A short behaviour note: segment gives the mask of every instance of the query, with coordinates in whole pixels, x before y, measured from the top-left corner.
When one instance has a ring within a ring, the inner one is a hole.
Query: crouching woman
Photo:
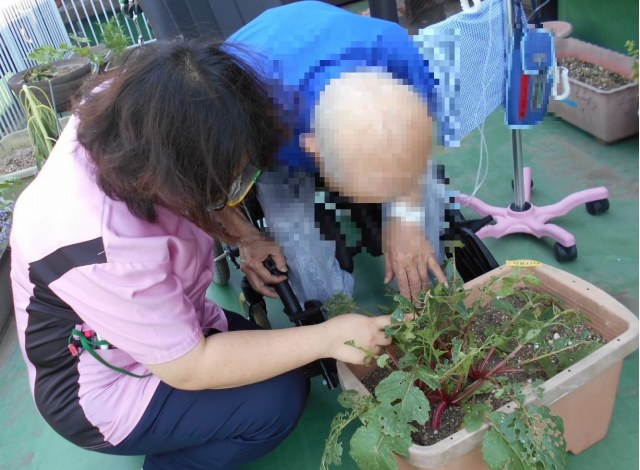
[[[11,238],[13,292],[19,338],[37,408],[49,425],[66,439],[86,449],[117,455],[146,455],[144,469],[231,469],[269,453],[293,430],[303,410],[308,386],[299,367],[320,358],[331,357],[356,364],[363,361],[363,352],[344,344],[348,339],[373,352],[388,342],[383,331],[389,317],[367,318],[353,313],[317,326],[262,331],[236,313],[225,311],[205,296],[213,273],[213,235],[242,242],[243,233],[233,233],[234,204],[246,191],[243,175],[265,168],[278,147],[279,126],[266,87],[232,50],[202,39],[194,42],[159,42],[132,53],[119,70],[88,87],[40,174],[17,201]],[[265,277],[265,283],[281,280]]]

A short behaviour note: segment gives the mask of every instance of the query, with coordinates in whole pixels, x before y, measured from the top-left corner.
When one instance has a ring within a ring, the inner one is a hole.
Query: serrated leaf
[[[376,362],[376,363],[379,368],[383,368],[386,367],[388,361],[390,356],[389,356],[388,352],[377,357]]]
[[[509,314],[513,316],[517,313],[515,308],[510,302],[500,299],[495,299],[490,303],[497,309],[501,311]]]
[[[532,286],[536,286],[541,284],[541,282],[538,278],[538,277],[533,274],[526,274],[521,276],[521,279],[525,285]]]
[[[516,280],[509,277],[502,278],[502,283],[500,287],[496,293],[496,295],[503,298],[510,296],[514,294],[515,290],[514,283],[515,285]]]
[[[351,390],[346,390],[341,392],[338,398],[338,402],[342,407],[347,408],[354,408],[359,401],[367,398],[360,395],[357,391]]]
[[[464,303],[464,302],[460,301],[455,304],[455,312],[463,318],[467,318],[469,315],[469,310]]]
[[[543,332],[539,329],[529,329],[525,334],[523,339],[522,339],[521,343],[527,343],[531,341],[540,335]]]
[[[430,389],[434,390],[440,388],[441,384],[440,383],[440,375],[437,374],[431,371],[431,369],[427,369],[423,367],[421,367],[415,371],[416,375],[416,378],[420,380],[426,384]]]
[[[400,307],[397,307],[392,313],[391,315],[392,323],[404,322],[405,313],[404,313]]]
[[[398,294],[393,297],[398,304],[397,309],[401,310],[405,314],[410,314],[417,313],[416,307],[414,305],[410,300],[400,294]]]
[[[415,365],[418,360],[417,356],[411,351],[409,351],[403,355],[398,361],[398,368],[402,370]]]
[[[518,458],[517,454],[512,447],[503,437],[503,436],[494,429],[490,429],[484,435],[482,443],[482,452],[484,461],[491,470],[528,470]]]
[[[526,430],[525,436],[528,438],[525,444],[530,463],[534,463],[538,462],[542,464],[542,468],[546,470],[560,470],[565,468],[567,463],[566,442],[564,438],[564,428],[562,419],[558,416],[552,415],[548,407],[544,406],[529,406],[526,411],[527,419],[521,419],[521,429]]]
[[[566,466],[566,443],[563,436],[563,424],[561,418],[552,415],[547,407],[539,407],[531,406],[526,409],[520,407],[509,414],[495,412],[490,415],[490,420],[492,427],[483,440],[483,453],[486,463],[491,469],[522,470],[533,468],[539,468],[545,470],[563,470]]]
[[[467,412],[464,419],[464,426],[470,433],[477,430],[487,421],[486,415],[493,410],[490,405],[483,403],[475,403],[470,405],[466,408]]]
[[[463,343],[462,339],[457,337],[453,337],[451,341],[451,349],[452,359],[451,359],[453,363],[457,363],[463,360],[466,356],[462,351]]]
[[[409,436],[404,437],[390,436],[384,434],[375,426],[362,426],[354,434],[350,442],[350,455],[359,467],[359,468],[369,470],[397,470],[397,463],[395,459],[394,452],[402,455],[407,455],[411,444],[411,440]]]
[[[410,435],[416,428],[404,419],[400,419],[395,408],[388,404],[378,406],[374,409],[367,412],[361,417],[362,421],[367,423],[372,422],[376,424],[384,435],[397,436]]]
[[[380,381],[375,390],[375,397],[383,404],[389,404],[397,415],[397,418],[406,422],[416,421],[420,424],[424,424],[428,418],[430,407],[428,401],[422,392],[414,384],[417,374],[400,371],[395,371],[384,379]]]

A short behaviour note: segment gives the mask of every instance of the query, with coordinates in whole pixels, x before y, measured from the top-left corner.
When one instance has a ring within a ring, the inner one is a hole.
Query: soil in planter
[[[31,146],[26,148],[20,148],[12,151],[4,157],[0,158],[0,175],[5,175],[20,170],[35,166],[36,165],[35,152]]]
[[[564,58],[559,60],[559,65],[567,67],[569,71],[569,77],[594,87],[605,91],[617,88],[634,82],[621,75],[608,69],[592,63],[586,62],[576,58]]]
[[[412,434],[413,443],[423,446],[428,446],[448,437],[463,428],[465,413],[462,407],[447,407],[442,416],[440,425],[438,429],[431,429],[431,419]],[[488,326],[499,327],[510,317],[489,305],[483,316],[483,322],[478,321],[474,322],[472,329],[479,338],[485,338],[484,329]],[[509,382],[522,384],[548,380],[550,376],[541,371],[520,372],[500,375],[509,378]],[[377,368],[362,379],[362,383],[370,393],[374,393],[375,388],[380,381],[390,375],[390,370]],[[511,400],[504,397],[497,399],[492,393],[476,394],[470,399],[474,402],[486,402],[495,410],[501,407]],[[587,325],[584,324],[576,330],[571,330],[571,336],[580,336],[585,332],[585,339],[593,340],[603,344],[607,341]],[[510,363],[516,364],[520,361],[525,361],[536,356],[536,343],[531,343],[522,348],[513,358]],[[564,327],[558,327],[549,330],[548,334],[543,341],[551,341],[555,338],[569,334]],[[503,299],[511,300],[512,304],[518,308],[523,306],[523,302],[519,299]],[[490,359],[489,365],[495,365],[501,360],[495,357]],[[430,402],[432,412],[436,409],[437,403]],[[558,358],[551,356],[552,362],[557,363]]]
[[[26,84],[31,83],[38,82],[45,79],[50,79],[70,73],[84,65],[81,64],[69,64],[71,65],[59,66],[48,66],[44,68],[36,68],[26,72],[23,76],[23,80]]]

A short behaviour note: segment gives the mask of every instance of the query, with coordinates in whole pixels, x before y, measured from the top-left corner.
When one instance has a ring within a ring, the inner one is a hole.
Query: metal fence
[[[154,39],[153,34],[146,19],[143,14],[138,16],[135,21],[124,12],[120,12],[120,3],[116,0],[55,0],[61,17],[68,32],[82,37],[86,37],[91,41],[91,45],[95,45],[101,42],[103,31],[103,25],[115,16],[123,29],[129,36],[131,45],[137,43],[140,38],[145,42]]]
[[[0,0],[0,139],[10,133],[25,128],[25,117],[19,102],[8,87],[7,80],[14,74],[36,64],[27,57],[31,51],[46,44],[57,46],[62,42],[70,43],[69,34],[88,38],[92,46],[102,42],[104,24],[115,17],[125,33],[129,36],[130,44],[136,44],[139,40],[146,42],[154,39],[153,33],[144,15],[138,15],[135,21],[120,11],[120,3],[116,0]]]

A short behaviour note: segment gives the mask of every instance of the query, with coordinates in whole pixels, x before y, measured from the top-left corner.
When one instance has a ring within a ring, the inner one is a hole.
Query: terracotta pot
[[[87,77],[91,72],[91,64],[88,58],[81,57],[76,57],[68,59],[62,60],[53,63],[58,68],[72,66],[77,67],[67,73],[55,77],[51,79],[54,101],[52,99],[49,87],[49,82],[45,80],[27,83],[27,85],[40,88],[52,103],[55,101],[55,109],[58,113],[62,112],[69,111],[71,107],[71,99],[76,93]],[[15,95],[18,97],[24,83],[23,76],[35,67],[32,67],[12,76],[8,81],[9,86]],[[46,103],[47,100],[41,100]]]
[[[558,39],[562,38],[566,38],[570,36],[573,30],[572,24],[564,21],[549,21],[542,23],[543,28],[552,33],[554,37]]]
[[[614,405],[623,359],[638,348],[638,320],[636,316],[616,300],[595,286],[559,269],[544,265],[531,269],[542,282],[536,289],[551,295],[564,302],[567,307],[579,309],[592,320],[592,327],[608,341],[605,345],[571,367],[545,382],[543,397],[538,403],[547,405],[564,420],[565,436],[568,451],[576,454],[601,440],[607,433]],[[400,469],[459,470],[488,470],[482,459],[481,442],[487,427],[474,432],[462,430],[431,446],[412,445],[407,459],[398,458]],[[368,393],[360,381],[370,370],[364,367],[355,367],[338,362],[338,374],[343,389]],[[479,287],[485,285],[494,275],[499,277],[512,273],[514,269],[502,266],[464,285],[473,291],[469,298],[470,303],[479,295]],[[502,407],[501,411],[508,412],[515,405],[511,403]],[[531,395],[526,399],[529,404],[537,400],[535,396]]]
[[[549,110],[564,120],[589,133],[605,144],[611,143],[638,133],[638,82],[632,83],[610,90],[601,90],[570,77],[569,78],[571,91],[568,100],[559,102],[551,100]],[[631,77],[633,61],[631,57],[572,38],[555,40],[557,59],[572,57],[607,68],[625,77]]]

